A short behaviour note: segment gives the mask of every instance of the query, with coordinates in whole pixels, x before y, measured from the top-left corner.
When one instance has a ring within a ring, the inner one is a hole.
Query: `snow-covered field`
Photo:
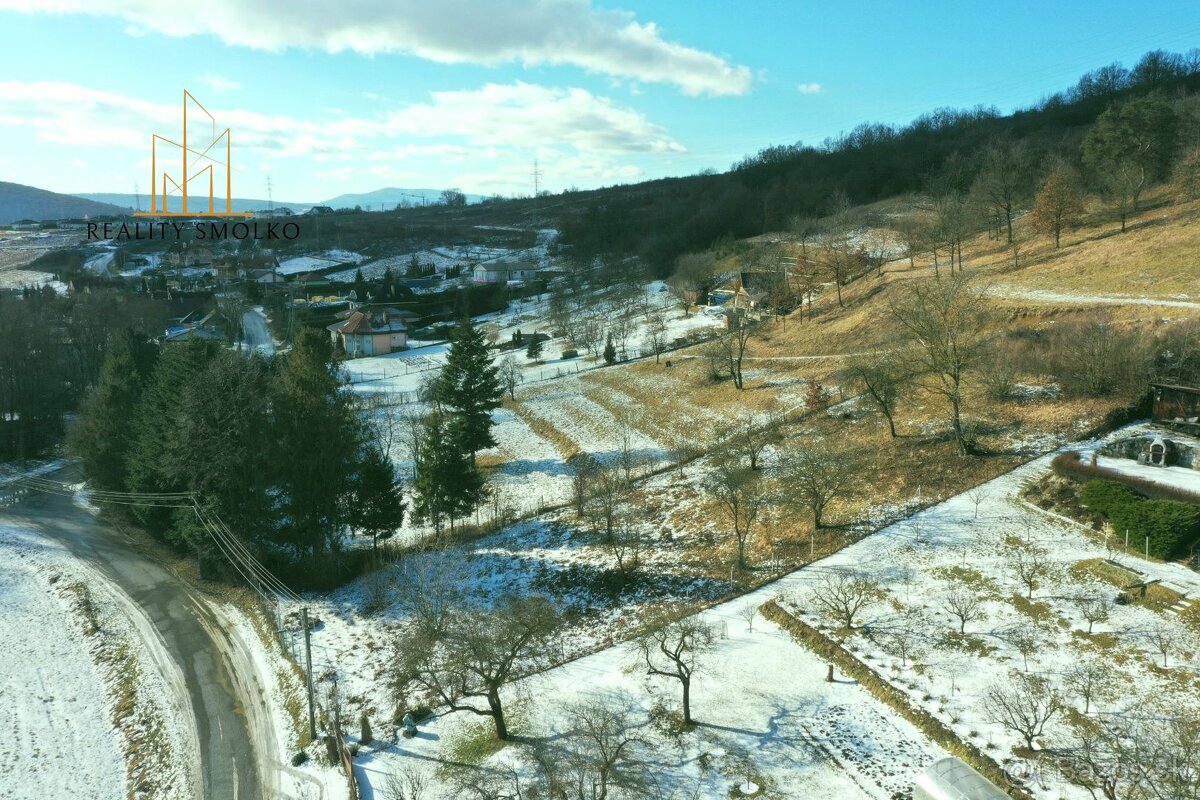
[[[569,706],[596,700],[625,710],[628,723],[643,742],[635,751],[663,790],[680,792],[676,796],[717,800],[730,797],[730,789],[748,775],[772,797],[855,798],[892,798],[908,790],[916,773],[946,752],[852,682],[824,683],[825,664],[772,623],[756,618],[752,629],[739,613],[746,605],[763,603],[771,595],[765,590],[718,607],[702,615],[723,634],[715,649],[700,660],[691,695],[696,729],[676,736],[663,731],[651,721],[656,705],[678,706],[678,685],[647,677],[636,667],[637,653],[629,644],[613,647],[509,687],[503,694],[521,736],[536,739],[560,735],[571,726],[565,713]],[[452,713],[424,725],[415,739],[390,738],[363,750],[360,773],[373,787],[383,786],[390,772],[407,769],[432,775],[455,741],[477,734],[479,723],[469,715]],[[508,764],[527,771],[527,756],[520,745],[512,745],[483,762],[481,770],[496,770]],[[434,798],[456,797],[445,781],[435,781]]]
[[[498,597],[549,593],[557,576],[578,589],[568,591],[578,617],[564,642],[564,654],[593,653],[524,682],[509,694],[523,733],[544,737],[563,727],[563,704],[595,696],[619,697],[647,742],[654,770],[679,788],[700,786],[700,797],[724,797],[748,757],[758,782],[779,787],[783,796],[888,797],[909,787],[913,774],[942,753],[895,713],[852,684],[825,684],[822,662],[770,623],[758,619],[751,634],[740,612],[774,598],[811,625],[833,630],[812,604],[812,591],[822,577],[851,569],[875,581],[885,597],[868,608],[845,643],[866,664],[962,737],[999,760],[1018,781],[1036,780],[1035,796],[1075,798],[1085,796],[1055,775],[1020,757],[1021,739],[994,722],[981,703],[987,689],[1025,671],[1025,648],[1030,672],[1061,686],[1070,667],[1089,660],[1111,661],[1115,685],[1138,688],[1092,703],[1108,713],[1147,695],[1200,708],[1200,701],[1180,688],[1200,672],[1195,635],[1175,615],[1140,606],[1110,603],[1117,589],[1084,568],[1106,557],[1105,546],[1080,527],[1039,511],[1016,497],[1024,483],[1047,472],[1051,453],[985,485],[898,522],[832,556],[704,614],[729,634],[699,675],[693,701],[701,726],[677,742],[648,722],[657,697],[674,706],[671,684],[650,685],[631,665],[634,653],[628,645],[606,646],[630,634],[647,611],[666,602],[712,597],[714,586],[687,579],[687,566],[671,551],[671,513],[687,513],[687,502],[670,496],[688,487],[669,473],[654,477],[668,514],[647,520],[646,571],[676,582],[667,596],[633,592],[614,604],[591,595],[579,578],[611,560],[604,549],[570,528],[566,511],[521,523],[464,551],[430,552],[337,591],[317,612],[322,621],[313,638],[322,667],[337,669],[348,696],[369,710],[386,744],[369,747],[361,765],[368,778],[403,768],[423,769],[457,740],[477,735],[477,721],[468,715],[441,716],[416,740],[396,740],[388,720],[392,702],[385,690],[390,658],[406,619],[404,588],[430,582],[463,584],[470,601],[486,607]],[[1121,556],[1124,566],[1195,597],[1200,594],[1200,576],[1180,566]],[[1036,583],[1031,604],[1010,565],[1014,549],[1043,548],[1053,567]],[[961,583],[982,599],[962,635],[947,608],[947,596]],[[1108,619],[1097,623],[1091,636],[1080,614],[1080,598],[1095,596],[1107,601]],[[1061,745],[1070,732],[1063,715],[1046,727],[1043,745]],[[1152,635],[1160,627],[1174,637],[1166,671]],[[904,658],[898,655],[895,632],[910,624],[918,631]],[[490,768],[520,756],[512,746],[488,762]],[[1063,687],[1066,703],[1082,710],[1080,699]],[[1107,438],[1125,437],[1142,429],[1134,425]],[[1020,643],[1022,635],[1037,642],[1032,650]]]
[[[0,797],[16,799],[62,797],[103,800],[127,796],[127,788],[144,782],[152,797],[195,797],[200,767],[191,756],[198,751],[181,675],[173,674],[166,656],[145,645],[139,612],[61,547],[40,537],[34,529],[0,524],[0,635],[6,643],[0,694]],[[124,684],[131,693],[132,705],[118,713],[118,694]],[[137,759],[125,755],[137,742]]]
[[[887,597],[866,610],[846,644],[859,659],[966,740],[990,751],[1016,774],[1036,774],[1049,787],[1045,797],[1087,797],[1086,793],[1013,752],[1025,742],[993,721],[983,706],[986,692],[1027,671],[1060,689],[1067,703],[1082,712],[1085,704],[1070,687],[1069,673],[1080,664],[1095,663],[1110,668],[1107,693],[1091,701],[1090,714],[1119,712],[1147,699],[1200,711],[1200,700],[1188,686],[1200,673],[1198,638],[1173,611],[1112,603],[1118,588],[1085,568],[1109,555],[1103,545],[1078,525],[1043,513],[1017,498],[1023,483],[1046,472],[1051,456],[1045,456],[981,487],[979,493],[960,495],[899,523],[789,577],[784,588],[785,606],[810,624],[832,630],[839,626],[820,614],[813,595],[830,571],[863,575],[884,589]],[[1190,598],[1200,597],[1200,575],[1179,565],[1155,563],[1124,554],[1118,561],[1142,580],[1159,579]],[[1040,547],[1050,570],[1035,585],[1031,604],[1013,564],[1014,552]],[[965,589],[983,601],[960,635],[960,620],[949,612],[954,590]],[[1068,745],[1072,732],[1066,714],[1051,720],[1041,740],[1048,747]],[[1081,610],[1083,601],[1098,597],[1108,613],[1090,635]],[[1157,646],[1160,636],[1172,642],[1165,659]],[[1122,438],[1141,428],[1134,426],[1105,438]],[[910,638],[911,651],[904,657],[902,642]]]

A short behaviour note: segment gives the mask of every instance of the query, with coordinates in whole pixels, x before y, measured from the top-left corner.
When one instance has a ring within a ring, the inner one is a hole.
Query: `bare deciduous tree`
[[[825,511],[834,500],[850,496],[857,490],[857,480],[862,464],[858,453],[832,450],[827,447],[818,446],[795,451],[788,456],[782,468],[781,482],[788,490],[784,503],[803,508],[812,515],[814,527],[823,527]]]
[[[1164,669],[1168,667],[1168,656],[1176,651],[1179,646],[1179,638],[1173,627],[1162,621],[1155,621],[1145,633],[1146,641],[1155,651],[1161,655],[1163,660],[1162,665]]]
[[[887,421],[891,437],[895,439],[897,435],[894,418],[895,406],[903,387],[909,376],[904,360],[892,352],[882,352],[852,358],[849,367],[850,374],[864,387],[867,395]]]
[[[631,513],[626,512],[620,514],[608,543],[609,550],[613,555],[622,576],[626,579],[639,566],[643,542],[643,536],[641,526]]]
[[[960,634],[965,634],[965,625],[980,616],[983,610],[982,601],[978,594],[967,587],[960,586],[954,588],[945,599],[947,609],[960,623]]]
[[[378,790],[380,800],[423,800],[429,787],[429,779],[426,774],[410,768],[402,768],[397,771],[389,773]]]
[[[1014,626],[1003,633],[1003,639],[1015,649],[1023,658],[1024,669],[1027,673],[1029,668],[1028,660],[1029,656],[1035,654],[1044,646],[1045,638],[1036,626],[1027,623]]]
[[[1068,691],[1079,696],[1085,703],[1083,714],[1089,714],[1092,703],[1111,698],[1116,687],[1115,675],[1110,667],[1101,659],[1085,658],[1076,662],[1064,675],[1063,684]]]
[[[737,550],[736,562],[739,568],[747,568],[745,553],[747,544],[760,512],[768,502],[761,477],[756,471],[742,464],[734,454],[722,453],[717,459],[703,485],[707,494],[718,502],[731,522]]]
[[[810,596],[812,603],[824,614],[847,628],[853,628],[855,620],[861,612],[881,598],[882,592],[878,585],[856,571],[838,571],[825,573],[816,581]]]
[[[1043,734],[1045,726],[1065,708],[1060,693],[1044,678],[1026,673],[1014,673],[1004,681],[993,685],[984,695],[984,708],[990,720],[1021,736],[1029,750],[1035,750],[1035,739]]]
[[[553,606],[543,598],[516,598],[505,600],[489,611],[453,609],[439,636],[430,635],[430,626],[417,624],[413,633],[397,644],[392,686],[396,699],[402,703],[415,696],[454,711],[463,711],[492,718],[497,739],[506,740],[509,736],[500,690],[514,679],[548,666],[561,621]],[[475,699],[486,701],[480,706]]]
[[[573,504],[575,508],[576,516],[581,519],[587,515],[587,501],[591,492],[594,478],[601,468],[600,464],[589,454],[585,452],[580,452],[568,459],[567,464],[571,468]]]
[[[1045,549],[1034,545],[1032,546],[1019,546],[1014,548],[1009,557],[1009,565],[1022,585],[1027,589],[1027,599],[1032,599],[1032,595],[1041,580],[1051,574],[1053,566]]]
[[[1075,601],[1081,615],[1088,624],[1088,634],[1093,633],[1094,624],[1106,622],[1109,618],[1109,603],[1101,593],[1093,593],[1080,596]]]
[[[890,314],[912,341],[910,369],[922,387],[945,398],[949,405],[951,430],[960,454],[966,456],[969,451],[969,443],[962,423],[963,385],[967,370],[975,365],[985,346],[987,333],[985,324],[990,315],[983,293],[976,290],[968,279],[960,274],[947,280],[911,281],[901,299],[891,304]]]
[[[594,527],[601,532],[606,543],[613,541],[614,529],[618,514],[628,494],[628,484],[616,468],[608,465],[599,465],[591,474],[591,483],[586,509]]]
[[[645,666],[648,675],[666,677],[679,681],[682,689],[682,710],[684,724],[690,725],[692,721],[690,700],[691,682],[701,656],[711,649],[717,640],[717,634],[714,628],[697,616],[674,618],[661,614],[650,622],[637,642],[641,663]]]
[[[509,394],[510,398],[515,401],[515,390],[524,380],[522,368],[510,354],[501,362],[499,376],[501,383]]]
[[[645,766],[637,757],[636,751],[642,740],[637,737],[624,709],[598,701],[574,704],[567,709],[567,717],[572,729],[565,734],[561,747],[539,749],[535,755],[548,797],[557,800],[607,800],[614,797],[629,798],[640,796],[645,786]]]
[[[878,635],[887,651],[901,658],[901,666],[906,668],[909,661],[920,657],[927,640],[926,631],[928,620],[920,610],[908,607],[893,620],[889,620]]]
[[[725,313],[728,331],[717,342],[724,359],[726,367],[737,389],[744,389],[742,366],[749,341],[756,328],[756,324],[749,316],[748,310],[741,308],[730,308]]]
[[[990,497],[990,492],[981,485],[973,488],[967,491],[967,497],[972,502],[974,509],[973,520],[978,520],[980,506]]]
[[[759,607],[752,602],[745,605],[738,613],[741,618],[747,622],[748,628],[748,632],[752,633],[754,621],[757,617],[759,613]]]

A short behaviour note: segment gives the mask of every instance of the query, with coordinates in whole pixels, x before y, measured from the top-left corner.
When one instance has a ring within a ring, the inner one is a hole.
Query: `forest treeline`
[[[866,122],[846,134],[817,145],[793,144],[768,147],[736,163],[728,172],[653,181],[584,193],[558,207],[563,244],[582,261],[609,255],[638,254],[660,277],[670,274],[680,254],[705,250],[718,242],[789,229],[796,219],[825,216],[834,211],[839,197],[856,206],[911,192],[937,193],[952,188],[966,193],[981,175],[996,167],[996,151],[1018,152],[1023,166],[1034,173],[1031,186],[1060,166],[1080,175],[1098,191],[1110,192],[1082,146],[1087,135],[1105,113],[1137,98],[1156,97],[1170,109],[1171,160],[1183,159],[1200,147],[1200,110],[1196,94],[1200,86],[1200,49],[1181,55],[1158,50],[1146,54],[1131,70],[1115,63],[1085,74],[1075,85],[1032,106],[1004,116],[994,107],[978,106],[968,110],[937,109],[902,127]]]

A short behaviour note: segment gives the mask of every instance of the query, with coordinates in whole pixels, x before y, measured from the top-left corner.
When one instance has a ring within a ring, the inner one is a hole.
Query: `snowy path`
[[[1013,287],[997,286],[990,292],[997,297],[1057,304],[1130,305],[1158,306],[1179,308],[1200,309],[1200,302],[1195,301],[1141,296],[1103,295],[1080,293],[1057,292],[1048,290],[1018,289]]]

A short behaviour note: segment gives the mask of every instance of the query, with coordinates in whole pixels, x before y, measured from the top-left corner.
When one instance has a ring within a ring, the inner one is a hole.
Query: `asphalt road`
[[[266,318],[259,311],[251,309],[243,313],[242,324],[245,337],[245,345],[264,355],[272,355],[275,351],[274,345]]]
[[[161,564],[140,552],[134,542],[123,533],[74,503],[69,497],[33,492],[16,504],[0,511],[0,517],[29,525],[66,546],[75,556],[94,564],[143,610],[163,640],[168,653],[182,671],[195,719],[204,799],[213,800],[261,800],[266,797],[250,725],[236,687],[245,684],[235,680],[221,635],[220,621],[204,601]],[[72,467],[45,476],[56,481],[78,480]]]

